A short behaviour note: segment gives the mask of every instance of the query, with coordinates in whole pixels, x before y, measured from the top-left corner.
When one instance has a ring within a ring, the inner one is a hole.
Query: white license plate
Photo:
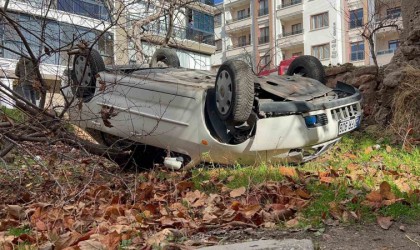
[[[360,116],[355,116],[357,117],[346,120],[339,121],[339,124],[338,135],[340,135],[353,130],[357,128],[359,126]]]

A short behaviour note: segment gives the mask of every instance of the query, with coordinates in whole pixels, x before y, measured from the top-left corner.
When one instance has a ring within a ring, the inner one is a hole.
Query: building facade
[[[263,70],[276,68],[282,60],[301,55],[312,55],[316,57],[325,65],[336,65],[351,62],[357,65],[368,65],[373,63],[370,46],[367,39],[363,38],[362,33],[368,34],[374,30],[372,37],[374,44],[375,53],[379,65],[383,65],[389,62],[394,52],[399,45],[399,33],[398,29],[402,29],[401,10],[401,1],[385,0],[229,0],[216,5],[215,24],[215,36],[216,52],[212,58],[212,64],[214,69],[218,68],[226,59],[240,58],[249,62],[257,73]]]
[[[105,32],[105,29],[110,26],[110,16],[107,7],[103,1],[85,0],[10,0],[7,6],[7,17],[17,24],[19,30],[29,45],[33,54],[37,57],[40,63],[40,70],[43,78],[50,86],[59,81],[63,71],[68,65],[68,57],[66,49],[76,45],[79,41],[84,40],[91,42],[97,39],[97,43],[94,44],[94,48],[100,52],[104,59],[106,64],[112,64],[114,61],[114,53],[113,49],[114,39],[114,35],[112,30]],[[21,55],[28,55],[28,52],[20,36],[9,20],[2,16],[0,27],[0,37],[1,41],[0,56],[0,65],[2,72],[2,80],[7,82],[15,77],[14,72],[15,66]],[[0,3],[2,9],[5,5],[5,0],[1,0]]]
[[[125,23],[124,27],[120,27],[116,29],[116,50],[119,64],[140,64],[149,63],[150,59],[157,48],[165,44],[165,40],[172,22],[172,28],[167,45],[175,49],[180,61],[181,67],[196,69],[210,69],[211,63],[210,59],[215,50],[214,39],[213,1],[209,0],[200,0],[179,6],[175,6],[172,19],[169,14],[170,9],[169,2],[162,6],[155,6],[159,2],[142,1],[138,1],[125,11],[120,23]],[[155,14],[162,8],[164,9],[162,15],[156,20],[148,22],[140,27],[135,24]]]

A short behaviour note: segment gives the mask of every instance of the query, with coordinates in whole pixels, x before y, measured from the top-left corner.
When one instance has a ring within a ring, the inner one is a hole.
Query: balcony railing
[[[267,15],[269,13],[269,9],[267,8],[261,8],[263,9],[259,9],[258,15],[261,16]]]
[[[173,32],[171,37],[179,39],[184,39],[191,40],[196,42],[203,43],[210,45],[214,45],[214,34],[212,33],[208,33],[198,30],[193,29],[188,27],[180,27],[176,26],[173,28]],[[149,25],[145,27],[147,31],[153,34],[162,36],[166,36],[168,30],[167,29],[164,25]]]
[[[263,37],[259,37],[258,42],[259,40],[259,44],[264,44],[269,43],[269,36],[261,36]]]
[[[379,51],[378,50],[377,55],[392,54],[394,54],[396,50],[397,49],[387,49],[389,50],[385,50]]]
[[[295,0],[293,1],[292,1],[278,5],[279,10],[280,9],[283,8],[287,8],[287,7],[295,5],[302,4],[302,0]]]
[[[246,46],[251,45],[251,42],[250,41],[246,41],[246,42],[235,43],[231,45],[228,45],[227,48],[228,50],[242,47]]]
[[[214,0],[200,0],[197,2],[199,2],[203,3],[207,5],[214,6],[215,5]]]
[[[229,20],[227,20],[227,22],[228,24],[234,22],[250,18],[250,16],[248,13],[247,15],[241,16],[234,18],[233,18]]]
[[[290,32],[285,32],[281,34],[281,37],[286,37],[295,35],[302,34],[304,30],[302,28],[301,30],[297,30]]]

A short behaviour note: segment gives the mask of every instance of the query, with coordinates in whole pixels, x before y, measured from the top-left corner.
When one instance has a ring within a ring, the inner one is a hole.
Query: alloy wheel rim
[[[233,94],[232,87],[232,78],[228,71],[224,70],[219,74],[218,80],[217,78],[216,101],[216,105],[218,110],[222,115],[226,115],[228,112],[232,104],[232,98]]]
[[[89,86],[92,79],[92,73],[90,65],[87,62],[87,58],[84,56],[78,56],[75,60],[74,66],[75,70],[76,78],[80,84],[80,86],[86,87]]]

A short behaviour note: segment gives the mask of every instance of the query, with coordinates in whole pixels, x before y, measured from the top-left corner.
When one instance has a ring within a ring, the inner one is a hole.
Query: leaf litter
[[[412,202],[420,201],[420,190],[410,188],[405,180],[418,181],[418,176],[414,176],[408,171],[394,171],[385,166],[380,168],[358,164],[355,152],[343,154],[343,158],[348,159],[352,162],[345,168],[336,168],[330,167],[325,170],[305,171],[288,167],[279,167],[278,171],[285,178],[281,181],[268,181],[231,189],[215,175],[201,184],[214,187],[212,192],[205,192],[194,185],[191,173],[175,172],[160,169],[139,173],[122,172],[110,163],[101,158],[83,156],[82,152],[59,145],[54,150],[63,151],[58,155],[47,155],[40,150],[35,153],[48,161],[49,173],[35,163],[30,166],[20,165],[18,175],[6,174],[4,169],[0,169],[0,175],[7,177],[1,184],[0,198],[4,201],[0,206],[0,246],[7,250],[22,244],[37,246],[54,246],[54,249],[116,249],[124,243],[132,249],[148,249],[154,246],[176,246],[192,244],[188,239],[195,234],[217,229],[229,230],[241,228],[272,228],[280,223],[289,228],[299,227],[300,222],[305,220],[299,212],[305,208],[317,197],[306,188],[309,183],[329,186],[340,185],[346,180],[353,182],[365,180],[367,175],[374,178],[383,180],[385,176],[392,177],[393,184],[416,199],[408,201],[396,195],[388,181],[382,181],[378,188],[369,190],[365,193],[348,185],[348,199],[325,204],[328,208],[328,213],[320,215],[325,225],[337,225],[337,223],[360,220],[362,216],[361,211],[349,209],[349,204],[361,204],[375,210],[397,203],[408,205]],[[394,219],[390,216],[377,216],[377,224],[384,229],[390,229]],[[29,228],[31,231],[12,236],[9,231],[15,228]],[[194,245],[212,245],[218,242],[209,237]],[[51,173],[64,184],[64,191],[57,184]],[[226,181],[232,181],[240,177],[229,176]],[[72,154],[73,158],[64,157],[65,151]],[[384,149],[387,153],[393,152],[389,146]],[[365,154],[372,154],[372,150],[365,150]],[[382,161],[373,156],[372,161]],[[40,147],[31,147],[35,150]]]

